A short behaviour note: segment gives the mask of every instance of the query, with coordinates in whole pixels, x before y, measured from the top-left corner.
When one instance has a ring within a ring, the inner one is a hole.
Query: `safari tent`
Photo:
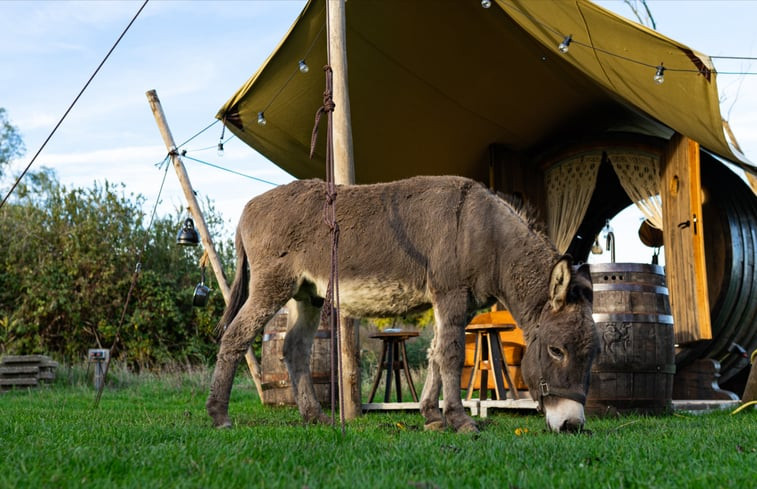
[[[742,367],[731,345],[735,343],[749,351],[757,348],[757,282],[756,257],[757,201],[753,190],[727,166],[734,165],[754,177],[757,168],[742,155],[719,111],[717,73],[706,55],[584,0],[539,2],[520,0],[467,1],[351,1],[346,2],[346,40],[356,183],[373,183],[423,174],[456,174],[474,178],[497,190],[520,196],[538,209],[557,248],[585,261],[595,237],[607,220],[634,202],[654,226],[662,232],[679,371],[698,358],[714,358],[722,364],[722,381],[737,375]],[[268,60],[222,107],[216,116],[243,141],[297,178],[325,177],[323,137],[311,160],[309,156],[314,114],[321,105],[325,81],[321,69],[326,63],[326,0],[311,0]]]

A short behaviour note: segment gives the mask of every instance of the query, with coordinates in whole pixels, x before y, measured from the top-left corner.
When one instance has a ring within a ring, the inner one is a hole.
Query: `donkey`
[[[464,330],[475,310],[501,300],[524,331],[527,345],[522,365],[524,380],[546,416],[547,426],[554,431],[579,431],[585,422],[584,407],[591,363],[598,349],[598,338],[592,316],[592,282],[586,266],[573,271],[569,258],[560,256],[551,243],[522,212],[477,182],[459,176],[417,177],[389,183],[337,187],[336,212],[340,233],[338,260],[341,313],[354,317],[392,316],[433,306],[435,320],[434,337],[428,352],[428,372],[419,407],[427,430],[439,430],[449,425],[459,432],[477,431],[474,421],[465,414],[461,399],[461,372],[464,360]],[[331,240],[323,216],[327,184],[319,180],[299,180],[276,188],[247,202],[236,231],[237,271],[232,286],[232,298],[218,325],[223,330],[206,408],[216,427],[231,427],[228,407],[234,372],[249,344],[278,310],[287,304],[290,320],[284,344],[284,355],[299,410],[306,422],[330,422],[317,401],[309,371],[310,351],[330,277]],[[439,408],[440,389],[446,401],[443,414]]]

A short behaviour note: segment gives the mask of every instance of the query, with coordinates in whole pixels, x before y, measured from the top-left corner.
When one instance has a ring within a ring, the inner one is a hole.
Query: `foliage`
[[[0,352],[25,354],[38,352],[55,353],[67,359],[80,359],[90,347],[110,347],[119,334],[121,342],[115,346],[118,357],[139,368],[150,367],[167,362],[205,362],[214,352],[214,324],[223,310],[223,299],[217,289],[205,309],[191,307],[192,293],[200,278],[198,263],[202,250],[198,247],[187,250],[175,245],[175,235],[181,216],[157,218],[148,231],[142,196],[125,195],[123,185],[96,184],[90,189],[69,189],[58,183],[52,170],[44,170],[28,175],[18,188],[14,199],[0,209],[0,307]],[[122,323],[121,318],[138,261],[142,268]],[[221,242],[217,248],[223,261],[232,265],[231,244]],[[223,222],[208,203],[209,226],[214,230]]]
[[[3,167],[8,164],[11,160],[22,156],[25,152],[25,148],[22,140],[17,128],[10,123],[7,117],[6,110],[0,106],[0,178],[3,174]]]
[[[296,408],[276,408],[260,405],[248,375],[238,377],[229,408],[237,426],[232,430],[213,429],[204,408],[209,375],[195,372],[190,376],[144,375],[141,382],[128,380],[123,388],[107,388],[97,409],[92,409],[94,395],[91,385],[16,392],[1,394],[0,439],[4,450],[0,462],[0,487],[27,488],[230,488],[498,488],[707,488],[752,488],[757,477],[757,411],[753,409],[732,415],[725,411],[695,416],[684,413],[659,417],[633,416],[588,420],[593,435],[561,435],[545,432],[543,417],[534,412],[518,413],[499,411],[480,421],[481,434],[474,436],[423,431],[422,419],[418,412],[401,413],[371,412],[348,424],[344,435],[336,428],[303,425]]]
[[[434,320],[433,309],[429,308],[420,312],[413,313],[409,313],[405,315],[395,317],[373,318],[367,318],[363,320],[363,322],[372,324],[381,331],[385,329],[401,327],[404,325],[408,325],[423,329],[432,325]]]

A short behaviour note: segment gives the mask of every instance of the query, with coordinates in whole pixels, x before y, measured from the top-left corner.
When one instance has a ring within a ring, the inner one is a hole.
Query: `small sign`
[[[109,349],[88,349],[88,358],[89,362],[106,362],[109,358]]]

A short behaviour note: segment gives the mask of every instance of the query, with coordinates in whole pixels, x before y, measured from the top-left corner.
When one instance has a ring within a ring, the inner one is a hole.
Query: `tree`
[[[0,107],[0,177],[2,177],[4,172],[4,167],[13,159],[23,156],[25,149],[22,139],[16,127],[10,124],[4,108]]]
[[[624,0],[624,3],[629,6],[639,22],[640,23],[656,30],[656,22],[648,5],[647,4],[646,0]],[[642,7],[638,7],[640,3]]]

